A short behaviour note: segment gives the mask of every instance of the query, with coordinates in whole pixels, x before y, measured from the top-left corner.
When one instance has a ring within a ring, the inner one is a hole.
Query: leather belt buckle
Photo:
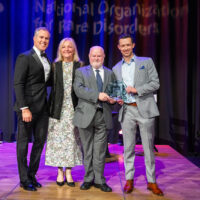
[[[128,105],[132,106],[137,107],[137,106],[136,102],[132,102],[134,103],[125,103]]]

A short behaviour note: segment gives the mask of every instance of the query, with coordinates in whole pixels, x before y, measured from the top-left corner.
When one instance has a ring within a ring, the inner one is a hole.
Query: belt
[[[103,108],[99,107],[95,110],[98,111],[103,112]]]
[[[133,106],[137,107],[137,106],[136,102],[132,102],[134,103],[124,103],[127,105]]]

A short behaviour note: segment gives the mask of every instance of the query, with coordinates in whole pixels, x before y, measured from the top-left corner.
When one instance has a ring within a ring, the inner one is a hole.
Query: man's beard
[[[100,68],[102,65],[102,63],[94,62],[90,64],[92,65],[91,66],[96,69]]]

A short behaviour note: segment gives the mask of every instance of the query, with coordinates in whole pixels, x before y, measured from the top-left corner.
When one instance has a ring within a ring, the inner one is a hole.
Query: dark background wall
[[[160,111],[160,116],[157,120],[156,135],[156,143],[168,143],[184,153],[193,152],[200,152],[200,40],[200,2],[197,0],[151,0],[147,1],[143,0],[125,0],[127,1],[113,0],[105,1],[98,0],[94,1],[90,0],[37,0],[33,1],[19,0],[4,0],[0,2],[0,128],[3,133],[5,141],[13,141],[17,129],[16,116],[13,110],[13,105],[15,100],[13,88],[13,78],[15,61],[18,54],[31,48],[33,44],[32,39],[35,28],[41,26],[45,26],[51,31],[51,39],[47,54],[53,61],[56,56],[57,47],[61,39],[69,36],[75,39],[81,59],[87,64],[89,48],[93,45],[101,45],[105,50],[106,56],[105,65],[110,68],[122,58],[117,48],[117,40],[120,34],[125,33],[129,33],[135,38],[136,42],[135,53],[139,56],[147,56],[152,57],[155,63],[159,74],[161,86],[158,92],[158,104]]]

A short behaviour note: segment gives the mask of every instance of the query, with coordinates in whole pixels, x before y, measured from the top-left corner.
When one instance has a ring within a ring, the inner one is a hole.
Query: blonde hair
[[[75,42],[73,38],[65,38],[61,40],[58,47],[57,54],[57,59],[56,57],[55,62],[62,61],[63,59],[62,55],[61,54],[61,47],[63,46],[64,42],[68,41],[72,41],[71,42],[74,49],[74,52],[73,61],[80,61],[80,59],[78,53],[77,47]]]

